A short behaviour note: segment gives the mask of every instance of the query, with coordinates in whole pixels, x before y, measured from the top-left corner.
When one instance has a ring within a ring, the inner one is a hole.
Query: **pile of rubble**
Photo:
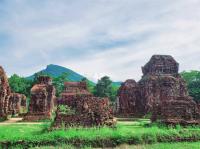
[[[40,76],[38,79],[38,84],[36,84],[32,87],[31,92],[31,96],[28,113],[26,115],[24,118],[25,121],[34,121],[46,119],[51,119],[54,106],[55,96],[55,88],[52,84],[52,80],[50,77],[46,76]]]
[[[113,120],[112,111],[110,107],[109,106],[109,100],[106,98],[101,98],[95,97],[90,93],[88,92],[87,87],[85,82],[66,82],[65,85],[65,90],[62,94],[60,99],[58,99],[58,107],[54,124],[54,127],[59,128],[63,126],[65,127],[74,126],[83,126],[87,127],[96,126],[109,125],[113,125],[114,121]],[[64,109],[63,111],[63,107],[68,109],[69,110]]]
[[[160,121],[169,124],[196,124],[200,123],[200,112],[197,104],[188,94],[187,88],[185,82],[178,73],[179,65],[172,56],[164,55],[154,55],[146,65],[142,69],[143,75],[141,80],[137,83],[132,81],[130,86],[137,86],[137,89],[133,88],[132,89],[124,87],[127,84],[122,84],[118,95],[120,100],[118,102],[119,107],[118,110],[118,114],[123,112],[128,114],[132,114],[134,112],[136,116],[138,111],[143,114],[152,113],[152,121]],[[125,111],[126,109],[131,109],[134,111]],[[126,107],[124,102],[127,102]],[[136,104],[129,104],[134,103]]]

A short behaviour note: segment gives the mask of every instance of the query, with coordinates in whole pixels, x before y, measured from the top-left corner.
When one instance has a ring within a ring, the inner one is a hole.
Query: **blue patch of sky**
[[[1,33],[0,31],[0,47],[2,48],[8,46],[11,41],[11,37],[7,34],[5,33]]]

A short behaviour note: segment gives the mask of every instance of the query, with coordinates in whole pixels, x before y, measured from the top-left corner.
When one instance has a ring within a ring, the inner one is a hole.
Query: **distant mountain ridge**
[[[124,82],[112,82],[113,85],[118,86],[122,86],[120,85]]]
[[[41,70],[41,71],[35,73],[40,73],[47,74],[53,77],[57,77],[63,74],[63,73],[67,73],[68,74],[67,78],[71,81],[81,81],[84,77],[85,79],[85,77],[69,69],[58,65],[50,64],[51,65],[47,65],[46,69]],[[28,79],[32,79],[34,78],[34,74],[28,77],[26,78]]]
[[[53,64],[49,64],[51,65],[46,65],[48,66],[44,69],[40,71],[36,72],[37,73],[47,74],[53,77],[57,77],[63,74],[63,73],[67,73],[68,74],[67,79],[73,82],[77,82],[82,80],[83,78],[87,78],[86,77],[70,69],[66,68],[65,67]],[[113,82],[112,84],[116,86],[120,86],[122,82]],[[30,79],[32,79],[30,80],[34,79],[34,74],[25,78]],[[96,84],[94,82],[90,81],[92,84]]]

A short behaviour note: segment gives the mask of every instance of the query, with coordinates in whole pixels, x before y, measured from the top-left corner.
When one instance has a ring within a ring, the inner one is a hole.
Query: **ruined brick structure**
[[[118,91],[117,106],[117,113],[119,113],[119,115],[128,116],[142,115],[143,113],[143,106],[141,102],[141,98],[140,89],[136,81],[134,80],[129,79],[123,83],[122,84]]]
[[[87,87],[85,82],[66,82],[65,85],[65,91],[61,94],[61,98],[59,99],[58,100],[58,107],[55,120],[54,127],[58,128],[63,126],[67,127],[72,126],[86,126],[88,127],[93,126],[108,125],[112,125],[113,121],[112,112],[109,106],[109,100],[106,98],[101,98],[95,97],[90,93],[88,92]],[[61,107],[66,105],[73,112],[63,113]]]
[[[187,97],[188,95],[187,89],[185,83],[185,82],[180,76],[176,77],[172,76],[167,76],[162,75],[158,76],[147,76],[147,78],[143,78],[139,83],[141,91],[142,97],[142,102],[146,103],[144,108],[146,112],[151,112],[154,104],[155,103],[159,104],[164,101],[173,100],[177,97]]]
[[[50,77],[46,76],[41,76],[38,78],[38,82],[40,83],[34,85],[31,90],[31,97],[30,101],[29,110],[27,114],[24,118],[24,120],[31,121],[36,120],[49,119],[51,118],[54,105],[55,97],[55,88],[52,84],[52,81]]]
[[[9,114],[14,115],[19,114],[26,111],[26,96],[22,94],[16,93],[11,93],[11,95],[9,99],[9,109],[8,107]]]
[[[8,104],[11,93],[11,92],[8,81],[6,74],[4,71],[4,70],[0,65],[0,118],[6,118],[8,114]]]
[[[158,121],[167,124],[180,124],[184,125],[193,124],[200,124],[200,112],[199,108],[196,103],[192,98],[188,96],[189,97],[177,97],[176,99],[167,101],[163,101],[160,105],[156,104],[154,106],[151,119],[153,122],[156,121]]]
[[[143,75],[142,78],[135,86],[138,86],[141,98],[139,104],[135,104],[135,106],[129,104],[129,109],[134,109],[136,108],[143,109],[143,114],[152,113],[152,121],[156,121],[158,120],[165,123],[170,124],[195,124],[199,123],[200,115],[197,103],[188,95],[188,93],[185,81],[181,77],[178,72],[179,64],[175,61],[173,57],[168,55],[153,55],[149,62],[142,68]],[[122,103],[127,100],[132,100],[137,101],[134,97],[138,95],[133,95],[136,89],[131,89],[132,91],[128,91],[128,95],[124,95],[126,92],[126,88],[123,94],[119,94],[119,98],[122,98],[120,104],[123,105]],[[132,96],[132,98],[126,98]],[[123,107],[120,108],[123,109]]]
[[[92,95],[87,89],[87,87],[85,82],[65,82],[64,85],[64,91],[65,92],[61,93],[61,98],[58,98],[57,102],[58,106],[60,104],[68,105],[70,106],[74,103],[75,99],[79,98],[81,96],[88,97],[92,97]]]
[[[151,75],[155,76],[153,75],[175,75],[175,77],[178,73],[179,67],[179,65],[172,56],[168,55],[153,55],[148,63],[143,67],[142,66],[143,77],[146,76]]]
[[[138,84],[139,84],[142,96],[142,102],[145,103],[145,108],[144,106],[145,113],[150,112],[152,111],[152,107],[155,102],[159,104],[161,101],[165,100],[169,100],[169,98],[174,98],[174,96],[185,96],[182,94],[188,94],[186,89],[184,80],[180,77],[178,73],[179,65],[174,59],[172,56],[164,55],[154,55],[147,64],[143,67],[142,68],[143,75],[141,80],[140,80]]]

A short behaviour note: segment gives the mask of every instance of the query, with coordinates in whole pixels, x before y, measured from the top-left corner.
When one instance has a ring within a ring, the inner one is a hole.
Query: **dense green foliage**
[[[32,86],[37,83],[37,78],[40,76],[48,76],[52,78],[53,85],[55,86],[56,90],[56,96],[58,97],[63,92],[64,88],[64,82],[71,81],[68,79],[68,75],[70,74],[64,73],[59,76],[55,77],[54,77],[49,74],[47,74],[43,72],[39,72],[34,74],[34,78],[32,80],[21,77],[15,74],[10,77],[9,79],[9,83],[13,92],[25,94],[28,97],[30,97],[30,91]],[[118,85],[112,84],[112,81],[108,78],[110,77],[103,77],[102,79],[98,81],[97,85],[95,87],[95,84],[86,78],[82,78],[81,82],[82,81],[85,81],[87,85],[88,90],[92,93],[93,93],[97,96],[104,97],[108,97],[112,100],[110,101],[114,101],[116,97],[117,91],[119,87]]]
[[[103,127],[101,128],[73,128],[56,130],[52,131],[47,131],[51,123],[35,124],[20,124],[0,125],[0,143],[7,141],[13,145],[19,144],[20,143],[29,147],[33,146],[44,145],[54,145],[65,144],[84,145],[96,147],[110,146],[114,146],[127,143],[134,144],[152,143],[163,142],[189,141],[200,141],[200,127],[196,126],[197,127],[180,127],[182,126],[171,127],[159,126],[155,124],[150,125],[146,126],[147,123],[150,121],[145,119],[140,120],[135,121],[123,122],[118,122],[116,128]]]
[[[95,95],[99,96],[100,97],[109,97],[111,95],[112,89],[112,82],[108,76],[105,76],[103,77],[99,80],[98,81],[95,87]]]
[[[109,99],[113,102],[115,101],[117,94],[118,86],[114,86],[113,87],[112,82],[108,76],[105,76],[103,77],[99,80],[98,81],[94,89],[94,94],[99,97],[109,97]]]
[[[85,77],[80,81],[82,81],[86,82],[87,88],[90,93],[94,93],[94,91],[95,83],[94,83],[86,78]]]
[[[68,105],[58,105],[59,112],[62,114],[69,115],[74,115],[75,114],[75,110],[70,108]]]
[[[42,70],[27,78],[21,77],[15,74],[9,78],[9,82],[12,90],[14,92],[25,94],[28,97],[30,97],[30,90],[33,85],[37,83],[37,78],[40,76],[49,76],[52,78],[54,87],[55,85],[56,91],[56,96],[59,96],[62,92],[64,88],[64,82],[69,81],[76,81],[74,82],[80,81],[84,81],[88,84],[87,85],[89,91],[97,96],[104,97],[109,97],[113,103],[115,101],[117,93],[117,91],[121,83],[122,82],[112,82],[109,77],[104,77],[99,80],[97,84],[96,84],[79,74],[67,68],[61,66],[50,64],[52,65],[48,65],[46,69]]]
[[[43,72],[39,72],[39,73],[34,74],[34,78],[33,80],[34,84],[38,83],[37,81],[39,76],[48,76],[52,78],[52,82],[56,89],[56,95],[58,98],[63,91],[64,89],[64,82],[70,81],[67,79],[68,74],[66,73],[61,74],[60,76],[54,77],[49,74],[47,74]]]
[[[195,99],[193,100],[200,101],[200,71],[191,71],[187,72],[185,71],[181,73],[181,75],[186,81],[188,88],[190,96],[191,96]]]
[[[15,74],[13,75],[9,78],[9,82],[12,92],[14,92],[24,94],[28,97],[30,97],[30,91],[33,85],[37,83],[37,78],[40,76],[49,76],[53,78],[53,82],[52,80],[54,87],[55,85],[56,90],[56,94],[58,97],[63,90],[64,88],[64,82],[69,81],[67,78],[67,75],[69,74],[64,73],[61,75],[57,77],[53,77],[48,74],[47,74],[40,72],[41,73],[36,73],[33,80],[27,79],[23,77],[21,77]]]
[[[12,92],[14,92],[24,94],[28,97],[30,96],[30,90],[34,82],[31,80],[27,80],[26,78],[18,76],[19,75],[16,74],[12,75],[9,79],[9,84],[11,88]]]
[[[56,95],[58,98],[63,91],[64,89],[64,82],[70,81],[67,79],[67,75],[69,75],[67,73],[63,73],[63,74],[57,77],[53,77],[53,80],[52,80],[54,87],[55,85],[56,91]]]

